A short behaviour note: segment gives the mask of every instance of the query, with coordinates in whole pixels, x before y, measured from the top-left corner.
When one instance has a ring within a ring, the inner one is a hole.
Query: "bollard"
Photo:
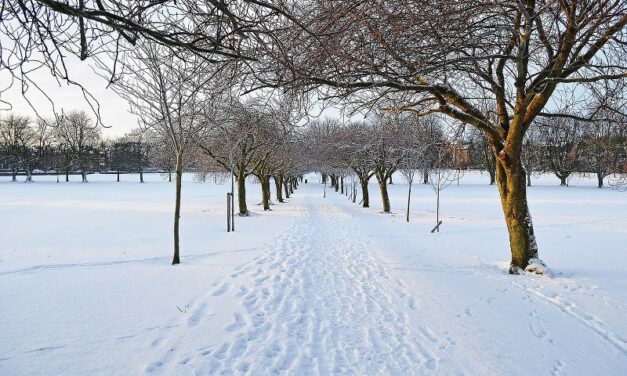
[[[235,217],[234,198],[234,194],[232,193],[230,194],[231,202],[231,231],[234,232],[235,230],[234,217]]]
[[[231,194],[229,193],[228,192],[226,197],[227,201],[227,232],[230,232],[231,230]]]

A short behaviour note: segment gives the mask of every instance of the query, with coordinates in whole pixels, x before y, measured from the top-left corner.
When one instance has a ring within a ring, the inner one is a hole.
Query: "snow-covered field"
[[[371,209],[364,209],[329,189],[325,199],[319,179],[311,174],[287,203],[274,205],[271,212],[260,211],[260,186],[250,183],[248,203],[258,215],[236,219],[236,233],[225,233],[224,203],[227,185],[193,182],[191,174],[184,176],[181,265],[170,267],[174,186],[150,174],[146,184],[138,184],[136,176],[123,176],[123,183],[114,183],[115,175],[92,175],[89,183],[54,183],[54,177],[35,177],[36,183],[10,183],[6,177],[0,177],[0,375],[285,374],[590,375],[624,375],[627,364],[627,193],[595,188],[593,179],[576,178],[564,189],[552,175],[536,179],[529,195],[541,256],[553,271],[553,276],[511,276],[505,273],[509,256],[506,233],[495,187],[486,185],[487,177],[472,172],[442,192],[442,231],[433,235],[435,196],[429,186],[415,184],[412,200],[412,223],[403,221],[407,187],[398,175],[390,189],[394,214],[382,215],[376,183],[371,184]]]

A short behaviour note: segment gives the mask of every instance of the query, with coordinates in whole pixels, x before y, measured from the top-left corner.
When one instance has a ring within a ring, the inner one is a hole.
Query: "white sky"
[[[69,60],[67,64],[70,74],[70,78],[84,86],[96,99],[100,106],[100,113],[103,124],[108,128],[102,129],[103,137],[110,138],[121,136],[137,126],[137,117],[128,111],[128,103],[107,86],[107,80],[94,72],[91,67],[89,61]],[[58,83],[47,69],[39,69],[30,75],[31,79],[53,100],[56,111],[84,110],[94,119],[93,112],[79,87],[62,82]],[[0,99],[11,104],[12,108],[5,106],[0,106],[0,116],[9,112],[25,115],[36,118],[35,112],[24,98],[21,92],[21,84],[16,81],[10,89],[0,93]],[[26,94],[29,100],[36,109],[40,116],[48,117],[53,115],[53,108],[49,101],[36,88],[30,88]],[[316,107],[311,113],[312,116],[343,118],[338,108],[330,107],[320,112],[320,107]],[[0,70],[0,88],[6,88],[11,80],[8,72]],[[361,115],[355,117],[362,119]]]
[[[70,78],[84,86],[99,101],[101,118],[105,126],[111,127],[103,130],[103,136],[112,137],[123,135],[137,126],[137,117],[128,112],[128,104],[111,89],[106,89],[107,81],[92,71],[89,62],[75,60],[68,63]],[[32,74],[32,78],[40,87],[54,102],[57,111],[85,110],[89,115],[93,114],[81,91],[78,87],[63,82],[59,85],[47,69],[40,69]],[[0,99],[10,103],[12,107],[11,112],[30,116],[34,118],[35,114],[33,110],[22,96],[20,84],[16,81],[12,88],[0,94]],[[32,87],[26,94],[41,116],[51,116],[53,111],[49,101]],[[8,72],[0,70],[0,87],[5,88],[11,80]],[[3,105],[0,109],[0,116],[10,110]]]

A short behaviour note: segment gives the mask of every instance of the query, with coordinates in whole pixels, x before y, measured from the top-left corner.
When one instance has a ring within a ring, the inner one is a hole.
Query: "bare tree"
[[[627,140],[627,123],[621,122],[622,123],[601,120],[594,123],[586,129],[583,147],[582,163],[596,175],[598,188],[604,187],[604,179],[609,175],[620,172],[624,164]]]
[[[139,173],[140,183],[144,183],[144,170],[147,166],[149,160],[148,156],[150,151],[149,149],[151,145],[148,141],[147,135],[152,133],[144,129],[138,128],[133,130],[123,137],[127,145],[129,154],[129,166],[131,170]]]
[[[470,133],[471,153],[471,157],[473,164],[479,167],[479,168],[488,172],[490,180],[490,185],[494,184],[496,180],[496,157],[490,145],[482,132],[476,129],[472,129]]]
[[[342,124],[336,119],[326,118],[322,120],[317,119],[308,124],[301,147],[309,156],[312,161],[310,168],[321,173],[322,181],[324,185],[324,194],[326,198],[326,184],[329,180],[332,188],[337,192],[345,193],[344,179],[349,176],[357,158],[359,143],[358,139],[364,141],[368,132],[358,132],[359,128],[352,124]],[[364,207],[368,207],[368,192],[366,187],[364,191]]]
[[[31,141],[31,145],[27,154],[24,164],[25,171],[27,175],[26,181],[32,181],[32,175],[34,170],[37,169],[49,170],[50,166],[47,164],[53,152],[52,145],[53,141],[53,122],[49,119],[38,118],[34,127],[33,125],[33,136]]]
[[[113,89],[129,102],[132,112],[140,117],[140,127],[144,130],[151,130],[161,138],[167,140],[175,159],[175,181],[176,185],[174,219],[174,252],[172,264],[180,264],[179,239],[179,227],[181,204],[182,173],[187,155],[195,144],[201,131],[206,125],[206,111],[210,110],[211,101],[207,97],[207,93],[204,89],[212,77],[207,65],[193,55],[179,56],[157,45],[146,44],[137,49],[124,60],[120,62],[125,72],[125,79],[115,81]]]
[[[268,156],[264,151],[264,147],[270,142],[276,141],[267,137],[266,131],[269,120],[268,114],[263,111],[263,105],[259,105],[253,100],[242,102],[230,100],[222,105],[218,112],[218,121],[213,120],[211,129],[197,144],[201,149],[205,153],[226,170],[236,176],[238,193],[239,216],[249,216],[246,200],[246,178],[259,170],[257,164],[263,164]]]
[[[289,198],[292,191],[290,185],[297,177],[301,176],[306,169],[306,157],[303,152],[305,149],[299,136],[296,132],[296,129],[291,122],[292,127],[283,137],[274,155],[274,166],[273,179],[275,183],[275,188],[276,198],[278,202],[283,203],[285,198]]]
[[[164,179],[167,178],[169,182],[172,182],[172,173],[175,172],[176,166],[176,154],[169,138],[162,135],[156,132],[150,132],[150,137],[148,137],[150,145],[148,149],[148,157],[151,165],[160,169]]]
[[[105,68],[107,79],[112,83],[123,77],[120,61],[133,52],[143,43],[148,42],[162,46],[173,52],[193,54],[197,58],[209,63],[244,62],[256,60],[257,44],[264,39],[275,26],[277,17],[290,17],[288,4],[272,1],[246,0],[231,2],[184,0],[6,0],[0,8],[2,51],[0,55],[0,69],[9,76],[8,85],[0,89],[0,94],[12,86],[17,85],[35,113],[42,108],[42,103],[32,104],[27,93],[33,90],[43,95],[56,113],[56,108],[51,97],[41,89],[35,72],[43,69],[60,83],[65,83],[79,87],[92,110],[97,124],[101,124],[98,100],[86,90],[72,72],[73,62],[77,60],[90,60]],[[0,97],[0,103],[10,107],[9,103]]]
[[[362,122],[356,122],[350,125],[350,133],[352,142],[348,144],[350,147],[348,156],[350,166],[359,180],[362,196],[362,205],[365,209],[369,207],[369,180],[373,177],[375,173],[373,169],[371,147],[372,147],[371,140],[366,124]]]
[[[120,183],[120,177],[121,173],[126,173],[131,169],[130,162],[130,148],[124,137],[120,137],[109,142],[107,155],[110,161],[110,168],[116,172],[116,181]]]
[[[371,0],[358,3],[350,1],[314,1],[303,3],[298,13],[305,28],[287,25],[275,36],[282,46],[265,50],[264,65],[255,76],[264,78],[261,85],[290,85],[297,89],[318,90],[321,97],[350,99],[355,106],[371,108],[391,95],[403,96],[404,104],[393,109],[424,114],[438,112],[482,130],[497,159],[496,181],[509,234],[511,254],[511,274],[526,269],[533,272],[543,272],[526,197],[525,176],[521,155],[525,133],[535,118],[561,116],[546,109],[549,102],[558,100],[555,92],[561,86],[624,78],[627,55],[624,51],[626,41],[627,3],[621,0],[599,2],[572,0],[553,2],[523,0],[515,2],[487,0],[467,2],[448,0],[433,2],[397,0]]]
[[[308,156],[304,153],[307,149],[301,134],[297,133],[295,126],[285,137],[282,141],[275,155],[277,161],[273,178],[275,182],[276,196],[278,202],[284,202],[284,199],[290,198],[292,191],[290,184],[295,179],[307,171],[309,167],[307,162]]]
[[[0,144],[3,150],[2,158],[4,163],[10,166],[12,173],[12,182],[17,181],[17,175],[20,170],[24,169],[27,163],[33,142],[36,137],[34,130],[30,126],[31,120],[27,117],[17,115],[13,114],[9,114],[0,120]],[[27,180],[30,180],[30,174],[28,174]]]
[[[64,148],[68,157],[68,165],[80,172],[83,184],[87,182],[87,174],[97,168],[97,149],[101,141],[100,130],[90,117],[83,111],[73,111],[59,119],[54,129],[55,138]]]
[[[599,189],[603,187],[605,177],[621,171],[624,167],[627,153],[627,115],[624,111],[627,106],[627,99],[626,82],[612,81],[593,89],[594,105],[588,110],[592,112],[594,121],[583,130],[583,151],[582,162],[585,168],[596,175]]]
[[[551,171],[560,179],[560,186],[568,186],[568,177],[580,167],[580,155],[582,151],[582,132],[583,124],[575,119],[565,118],[553,118],[542,122],[539,125],[541,136],[543,143],[543,157],[547,162]]]
[[[389,213],[391,210],[387,185],[392,175],[397,169],[405,155],[404,150],[399,143],[402,138],[407,119],[403,116],[396,114],[387,114],[376,119],[373,125],[371,135],[373,139],[372,143],[373,147],[371,151],[373,156],[372,161],[372,169],[379,185],[384,213]]]
[[[282,156],[283,147],[287,146],[288,137],[294,132],[294,122],[290,115],[292,112],[288,101],[265,101],[263,108],[257,111],[264,114],[263,119],[256,124],[259,140],[263,142],[256,156],[256,161],[252,170],[253,175],[257,176],[262,188],[262,202],[264,210],[270,210],[271,198],[270,179],[278,173],[284,163]],[[278,184],[274,184],[277,186],[277,192],[280,192],[281,188]],[[280,193],[276,194],[281,197]]]
[[[410,114],[406,118],[400,143],[404,156],[399,166],[400,171],[407,181],[408,186],[408,190],[406,214],[406,221],[410,222],[410,210],[412,186],[414,181],[415,174],[426,164],[425,159],[433,159],[428,155],[428,151],[436,147],[434,138],[427,136],[434,127],[432,122],[438,123],[434,117],[420,117]]]
[[[532,123],[525,135],[521,156],[521,160],[525,170],[527,182],[527,186],[531,186],[531,178],[534,172],[539,171],[543,166],[544,161],[543,158],[542,136],[537,123]]]
[[[431,232],[438,232],[442,222],[440,219],[440,200],[442,191],[456,180],[459,180],[461,172],[457,167],[457,160],[458,154],[455,145],[454,140],[448,140],[443,137],[444,133],[440,124],[436,122],[435,124],[429,124],[429,132],[428,144],[433,146],[428,149],[433,155],[432,159],[435,163],[432,169],[429,182],[433,190],[436,194],[436,224]]]
[[[110,145],[111,165],[117,172],[117,181],[120,182],[120,171],[129,172],[135,172],[139,173],[139,179],[140,183],[144,183],[144,169],[149,165],[151,153],[150,149],[152,145],[146,135],[152,133],[139,128],[133,130],[116,140]]]

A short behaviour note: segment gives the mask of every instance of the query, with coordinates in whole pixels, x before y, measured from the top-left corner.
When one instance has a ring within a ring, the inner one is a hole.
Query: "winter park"
[[[0,15],[0,375],[624,375],[627,364],[627,5],[624,1],[562,0],[408,0],[211,0],[5,0]]]

